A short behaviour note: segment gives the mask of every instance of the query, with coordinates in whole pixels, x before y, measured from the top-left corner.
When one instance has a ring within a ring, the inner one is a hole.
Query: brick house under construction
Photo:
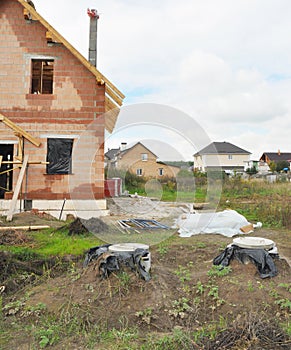
[[[106,202],[104,198],[104,129],[113,130],[124,95],[97,70],[95,66],[86,59],[36,12],[30,1],[18,0],[0,0],[0,160],[1,164],[0,175],[0,210],[12,217],[13,212],[22,209],[37,209],[49,212],[58,218],[63,206],[64,213],[74,213],[81,217],[99,216],[101,210],[106,210]],[[97,25],[97,16],[90,12],[90,27]],[[90,42],[94,42],[94,38],[90,37]]]

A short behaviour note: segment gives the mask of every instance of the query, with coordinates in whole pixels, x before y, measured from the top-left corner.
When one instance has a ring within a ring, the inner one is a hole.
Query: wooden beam
[[[110,96],[112,100],[120,106],[122,105],[123,101],[122,99],[115,95],[115,94],[110,87],[107,86],[109,85],[105,85],[105,93],[109,96]]]
[[[50,226],[46,225],[35,225],[31,226],[2,226],[0,227],[0,231],[5,231],[9,229],[16,230],[29,230],[27,231],[34,230],[38,230],[50,228]]]
[[[21,135],[25,138],[30,142],[36,146],[39,147],[41,143],[35,138],[20,127],[18,126],[9,119],[0,113],[0,121],[1,121],[10,128],[16,132],[16,133]]]
[[[3,157],[4,156],[0,155],[0,169],[2,165],[2,161]]]
[[[105,109],[106,113],[105,114],[105,127],[108,132],[112,133],[113,130],[117,120],[120,110],[109,98],[106,98]]]
[[[17,201],[20,191],[22,183],[25,173],[27,167],[28,159],[28,155],[25,155],[23,161],[22,167],[19,174],[16,185],[11,202],[9,210],[7,216],[6,221],[12,221],[13,213],[14,213]]]
[[[46,33],[46,39],[49,41],[47,42],[58,43],[60,42],[58,40],[52,32],[48,30]]]
[[[12,164],[19,165],[20,168],[22,166],[22,162],[17,160],[15,161],[2,161],[2,164]],[[49,164],[49,162],[43,161],[29,161],[28,164],[36,164],[34,165],[41,164],[45,164],[45,165]]]

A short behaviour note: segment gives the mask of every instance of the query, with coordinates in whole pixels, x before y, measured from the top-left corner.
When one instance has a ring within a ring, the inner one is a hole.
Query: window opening
[[[72,174],[72,157],[73,139],[49,138],[47,141],[47,162],[50,162],[47,165],[47,174]]]
[[[52,94],[53,92],[53,78],[54,64],[54,60],[49,60],[33,59],[32,62],[32,72],[31,89],[31,93],[34,94]]]

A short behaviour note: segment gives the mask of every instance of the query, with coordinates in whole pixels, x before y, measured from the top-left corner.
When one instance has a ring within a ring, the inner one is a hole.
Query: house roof
[[[225,142],[214,142],[210,144],[195,154],[193,155],[195,156],[207,154],[251,154],[251,153],[239,147],[228,142],[223,141]]]
[[[156,157],[158,156],[155,154],[148,148],[143,144],[140,142],[138,142],[136,143],[132,146],[128,148],[127,148],[124,150],[120,151],[120,154],[123,155],[127,153],[128,151],[132,149],[138,145],[141,145],[143,147],[149,152]]]
[[[105,157],[109,160],[113,159],[120,150],[120,148],[116,148],[118,149],[110,149],[105,153]]]
[[[266,158],[267,156],[270,161],[278,162],[281,161],[290,161],[291,159],[291,153],[285,152],[266,152],[261,156],[260,160],[266,161]]]
[[[78,51],[59,33],[27,2],[24,0],[17,0],[30,14],[33,20],[38,20],[47,30],[50,36],[51,36],[60,43],[64,45],[85,67],[96,77],[97,83],[101,85],[105,84],[105,92],[106,96],[105,105],[105,111],[108,112],[105,117],[105,126],[108,131],[112,132],[116,122],[119,111],[119,106],[121,106],[124,98],[124,94],[101,73],[97,69],[94,65],[93,65]]]

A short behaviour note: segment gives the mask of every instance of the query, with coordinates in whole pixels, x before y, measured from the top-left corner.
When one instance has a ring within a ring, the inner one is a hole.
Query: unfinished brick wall
[[[104,167],[103,154],[104,132],[105,86],[97,84],[96,77],[65,47],[61,44],[48,44],[46,37],[47,29],[37,21],[25,21],[23,14],[23,6],[16,1],[8,0],[0,0],[0,112],[42,142],[39,148],[24,140],[24,153],[29,155],[29,161],[46,161],[48,135],[74,135],[73,158],[73,175],[46,175],[46,165],[29,165],[28,176],[24,190],[28,199],[55,199],[70,198],[70,193],[74,193],[74,198],[87,199],[89,194],[97,199],[104,198]],[[43,57],[53,59],[54,63],[53,94],[31,94],[31,60]],[[18,140],[7,127],[0,123],[0,140]],[[95,125],[93,135],[89,137],[83,133],[94,120]],[[14,174],[14,184],[17,178],[17,170]],[[76,147],[80,147],[78,153]]]

